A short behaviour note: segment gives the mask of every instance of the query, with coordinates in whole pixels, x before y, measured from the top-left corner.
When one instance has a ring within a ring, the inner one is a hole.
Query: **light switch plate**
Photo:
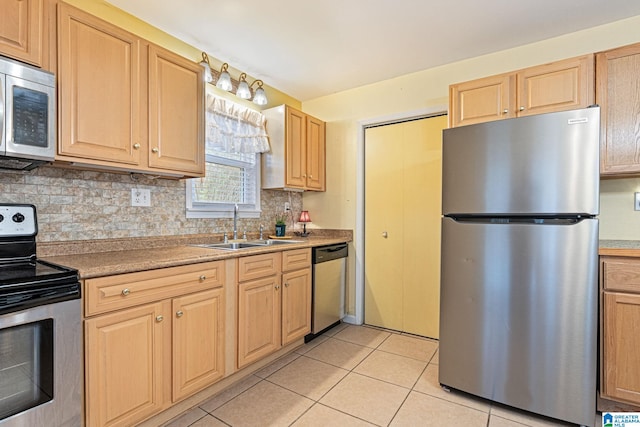
[[[136,206],[149,207],[151,206],[150,199],[150,189],[141,189],[133,188],[131,191],[131,206]]]
[[[636,211],[640,211],[640,192],[635,192],[635,196],[634,209]]]

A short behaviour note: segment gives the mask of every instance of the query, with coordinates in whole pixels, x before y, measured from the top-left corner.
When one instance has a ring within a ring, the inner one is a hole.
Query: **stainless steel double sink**
[[[268,239],[266,240],[257,240],[237,242],[222,243],[204,244],[192,245],[192,246],[208,248],[214,249],[229,250],[235,251],[238,250],[255,248],[260,247],[276,246],[283,245],[298,243],[303,243],[303,241],[293,240],[286,240]]]

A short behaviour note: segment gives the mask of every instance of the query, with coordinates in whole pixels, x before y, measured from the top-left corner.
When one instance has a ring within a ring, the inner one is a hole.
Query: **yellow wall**
[[[65,2],[114,24],[158,45],[162,46],[183,56],[198,62],[202,61],[201,50],[182,41],[156,28],[112,5],[103,0],[65,0]],[[265,84],[264,88],[268,98],[269,104],[262,107],[258,106],[250,101],[245,101],[217,88],[212,85],[211,89],[219,96],[228,98],[237,103],[244,104],[255,109],[269,108],[281,104],[287,104],[300,109],[300,101]],[[212,68],[219,69],[222,61],[208,55]],[[237,78],[242,71],[233,69],[233,64],[230,64],[229,71],[233,78]]]
[[[441,107],[445,110],[448,103],[448,88],[450,84],[536,65],[560,59],[608,49],[640,41],[640,15],[628,19],[555,38],[426,70],[304,102],[302,106],[304,111],[327,121],[327,193],[304,193],[303,206],[310,211],[315,225],[321,228],[356,228],[357,170],[359,121]],[[601,239],[640,239],[640,212],[633,211],[633,191],[640,191],[640,178],[603,182],[601,193]],[[355,260],[361,250],[355,243],[349,277],[349,313],[354,314]]]

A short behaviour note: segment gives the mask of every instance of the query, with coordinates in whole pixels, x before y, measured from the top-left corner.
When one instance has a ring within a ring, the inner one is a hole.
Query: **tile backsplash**
[[[154,179],[145,175],[134,175],[74,170],[48,166],[44,166],[27,173],[0,172],[0,203],[22,203],[35,204],[37,211],[39,232],[37,240],[43,242],[138,237],[171,236],[194,234],[220,233],[233,230],[232,218],[216,219],[186,219],[185,190],[186,181],[182,180]],[[290,201],[294,219],[302,208],[302,193],[273,190],[261,190],[262,215],[259,219],[240,219],[239,231],[256,232],[263,223],[266,231],[272,230],[274,214],[283,210],[285,201]],[[149,189],[151,193],[151,207],[131,207],[131,191],[134,187]]]

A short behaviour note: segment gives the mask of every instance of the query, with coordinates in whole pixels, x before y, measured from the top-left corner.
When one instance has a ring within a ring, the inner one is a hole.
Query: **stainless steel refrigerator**
[[[599,107],[538,115],[448,129],[443,132],[443,195],[439,380],[442,385],[538,414],[583,425],[593,426],[596,412],[598,260],[599,166]]]

